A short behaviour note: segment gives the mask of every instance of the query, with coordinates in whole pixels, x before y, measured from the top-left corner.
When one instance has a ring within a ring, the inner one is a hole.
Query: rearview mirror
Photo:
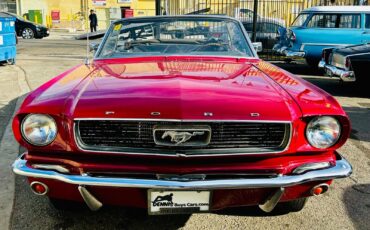
[[[262,51],[263,49],[262,43],[260,42],[254,42],[252,43],[253,47],[257,53]]]
[[[89,46],[90,52],[94,52],[97,51],[98,48],[100,44],[98,43],[90,43]]]

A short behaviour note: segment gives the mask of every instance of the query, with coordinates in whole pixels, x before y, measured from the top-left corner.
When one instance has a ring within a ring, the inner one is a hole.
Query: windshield
[[[292,24],[291,26],[294,27],[298,27],[303,26],[303,25],[307,19],[309,15],[310,14],[299,14]]]
[[[249,56],[253,56],[245,36],[240,26],[236,21],[218,18],[214,19],[194,18],[149,18],[145,19],[127,20],[117,22],[112,25],[101,49],[97,56],[99,58],[113,58],[139,56],[182,55],[240,56],[242,57]]]
[[[18,20],[25,21],[25,19],[15,14],[8,12],[5,13],[11,16],[16,17]]]

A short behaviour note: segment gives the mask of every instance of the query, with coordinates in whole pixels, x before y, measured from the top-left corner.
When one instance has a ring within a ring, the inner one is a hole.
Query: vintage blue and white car
[[[303,10],[297,17],[291,26],[281,38],[279,42],[274,46],[274,50],[278,53],[292,59],[299,58],[304,58],[309,65],[316,67],[321,58],[322,50],[326,48],[345,46],[365,43],[370,42],[370,6],[322,6],[318,7],[313,7]]]

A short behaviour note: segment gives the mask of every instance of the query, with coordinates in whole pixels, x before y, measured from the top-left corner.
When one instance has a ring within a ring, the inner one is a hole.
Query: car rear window
[[[268,33],[277,33],[280,26],[272,23],[263,22],[261,23],[257,23],[256,26],[256,30],[257,32]],[[253,30],[253,23],[244,23],[243,25],[247,32],[252,32]]]
[[[260,26],[262,26],[261,31],[262,31],[266,33],[277,33],[279,28],[279,26],[275,24],[271,23],[264,23]]]
[[[344,15],[340,15],[339,28],[360,28],[360,24],[361,20],[360,19],[360,15],[358,14],[342,14]]]

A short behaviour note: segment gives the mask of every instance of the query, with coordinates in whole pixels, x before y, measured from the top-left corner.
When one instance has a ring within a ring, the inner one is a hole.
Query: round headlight
[[[21,127],[22,134],[24,139],[28,142],[33,145],[40,146],[44,146],[50,144],[56,138],[57,132],[57,128],[55,120],[51,117],[47,115],[39,114],[31,114],[26,116],[23,121]]]
[[[340,136],[341,132],[341,127],[339,123],[335,118],[328,116],[323,116],[319,117],[315,117],[308,123],[306,131],[306,136],[309,143],[313,146],[317,148],[321,148],[321,149],[330,147],[334,145],[338,140]]]

